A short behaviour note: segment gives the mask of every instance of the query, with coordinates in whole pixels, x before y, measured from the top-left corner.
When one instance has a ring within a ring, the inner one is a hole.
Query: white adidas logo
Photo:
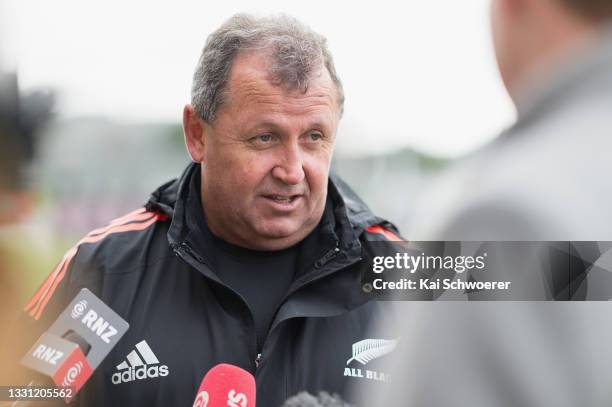
[[[135,345],[136,349],[130,352],[127,356],[127,360],[116,366],[117,372],[112,375],[112,384],[118,384],[150,378],[163,377],[169,375],[169,369],[167,365],[159,365],[159,361],[145,340],[144,340]]]

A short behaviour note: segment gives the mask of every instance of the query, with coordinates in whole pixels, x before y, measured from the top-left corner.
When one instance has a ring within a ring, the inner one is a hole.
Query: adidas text
[[[168,365],[161,365],[159,360],[145,340],[143,340],[135,345],[135,349],[128,354],[125,361],[116,366],[117,371],[112,375],[111,380],[113,384],[118,384],[140,380],[168,376],[169,370]]]
[[[112,384],[119,384],[129,382],[136,380],[140,380],[149,378],[164,377],[169,374],[169,370],[167,365],[163,365],[159,366],[148,366],[132,367],[123,371],[114,373],[112,376]]]

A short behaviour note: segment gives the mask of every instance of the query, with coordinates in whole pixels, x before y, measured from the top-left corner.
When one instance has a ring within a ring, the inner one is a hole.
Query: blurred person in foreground
[[[370,242],[397,239],[392,224],[374,215],[340,179],[330,175],[329,170],[344,99],[342,88],[324,38],[291,17],[257,18],[242,14],[233,16],[208,37],[193,78],[191,103],[183,109],[183,124],[186,146],[193,161],[179,178],[164,184],[152,194],[146,205],[92,232],[70,250],[24,308],[29,321],[43,331],[84,286],[88,288],[130,324],[129,330],[96,371],[73,404],[84,406],[191,406],[203,375],[217,363],[231,363],[255,374],[258,406],[278,406],[297,392],[325,390],[344,396],[349,385],[379,385],[377,380],[353,374],[350,369],[359,365],[353,344],[366,340],[381,348],[392,335],[370,329],[371,322],[386,317],[386,307],[362,290],[360,269],[374,248]]]
[[[612,0],[494,0],[491,9],[493,42],[502,79],[516,107],[518,115],[516,123],[493,142],[453,172],[427,200],[429,210],[421,212],[419,222],[410,234],[419,239],[426,238],[500,240],[611,240],[612,213],[609,209],[612,198],[612,184],[606,179],[612,167],[609,153],[612,148],[610,107],[612,102]]]
[[[491,240],[612,241],[612,158],[612,0],[492,0],[491,12],[493,41],[502,78],[519,114],[516,123],[491,144],[452,171],[424,200],[428,207],[417,215],[420,223],[410,230],[409,238],[415,240]],[[407,303],[402,336],[403,346],[395,355],[396,368],[392,392],[370,395],[370,405],[443,406],[559,406],[575,407],[610,406],[612,401],[612,307],[606,302],[545,302],[552,299],[542,284],[549,276],[532,275],[532,288],[540,286],[539,302],[459,302]],[[579,299],[610,299],[605,296],[589,295],[611,280],[607,274],[598,284],[588,280],[571,282],[586,288]]]
[[[0,327],[7,327],[14,324],[16,316],[15,311],[21,304],[25,290],[22,273],[28,269],[20,259],[25,253],[23,235],[16,236],[16,231],[29,214],[32,206],[32,199],[29,182],[26,175],[29,166],[34,158],[37,136],[37,132],[49,117],[53,103],[51,95],[43,92],[33,92],[24,97],[20,94],[16,74],[4,72],[0,69],[0,146],[0,220]],[[5,347],[7,336],[3,335],[0,339],[0,385],[7,385],[14,382],[14,372],[6,363],[12,350]],[[19,338],[22,333],[12,331],[12,335]]]

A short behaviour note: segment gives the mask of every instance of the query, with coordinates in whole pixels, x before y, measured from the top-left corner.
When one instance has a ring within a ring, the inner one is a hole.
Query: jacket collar
[[[172,247],[181,244],[197,235],[199,231],[194,226],[199,224],[202,214],[194,211],[199,203],[199,184],[200,164],[190,162],[180,178],[167,182],[154,191],[146,205],[148,210],[164,213],[172,220],[168,233],[168,240]],[[328,194],[326,207],[320,227],[325,235],[332,236],[341,250],[347,250],[359,244],[359,237],[367,227],[387,221],[374,215],[367,206],[344,181],[337,176],[332,174],[328,183]],[[199,236],[205,240],[199,243],[209,247],[205,236]]]
[[[373,215],[363,202],[339,177],[331,175],[328,184],[328,194],[325,211],[316,233],[312,233],[300,243],[297,269],[286,299],[276,315],[270,331],[283,321],[296,317],[340,315],[373,299],[361,290],[361,275],[350,267],[358,263],[364,255],[360,237],[366,228],[386,221]],[[148,210],[162,212],[172,219],[167,235],[170,245],[181,258],[212,281],[231,290],[219,278],[215,272],[211,237],[205,225],[201,226],[199,219],[203,221],[202,205],[199,201],[200,165],[191,163],[180,178],[163,185],[154,192],[146,206]],[[324,279],[326,283],[314,284]]]

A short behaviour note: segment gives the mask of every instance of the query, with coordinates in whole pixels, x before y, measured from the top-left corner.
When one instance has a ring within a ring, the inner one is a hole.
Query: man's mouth
[[[302,196],[298,194],[296,195],[283,195],[271,194],[267,194],[262,196],[275,207],[278,209],[283,209],[287,210],[296,208],[297,203]]]
[[[284,203],[288,203],[293,201],[294,200],[300,196],[298,195],[265,195],[265,197],[274,201]]]

